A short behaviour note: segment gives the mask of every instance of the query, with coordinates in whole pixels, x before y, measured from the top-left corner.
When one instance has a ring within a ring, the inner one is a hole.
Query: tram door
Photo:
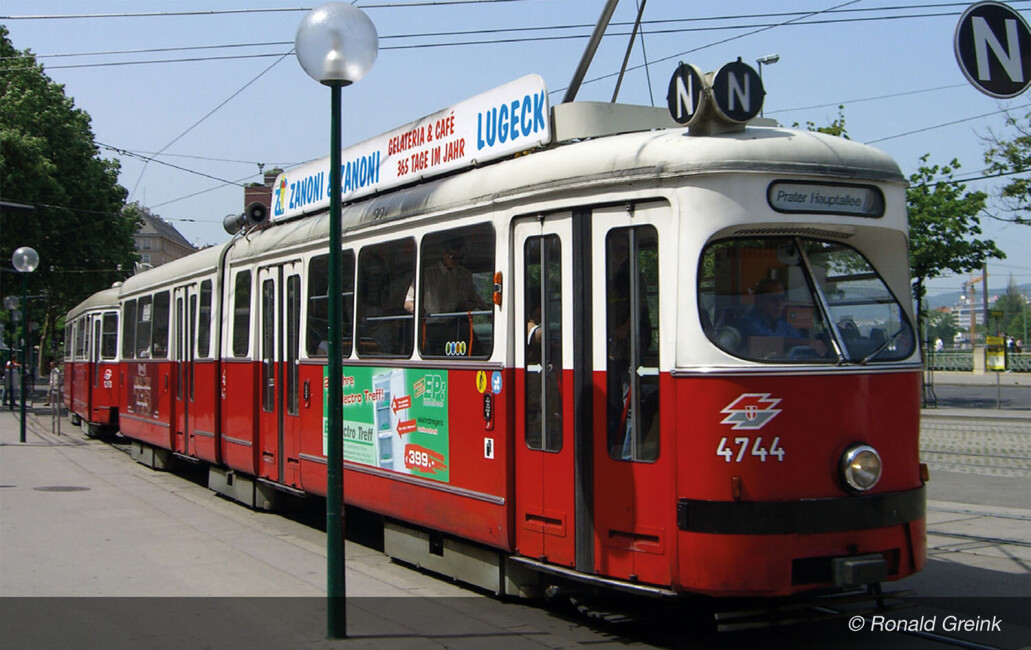
[[[660,344],[667,344],[660,320],[675,315],[660,312],[659,295],[673,297],[677,290],[668,277],[660,277],[661,261],[676,259],[676,239],[668,203],[657,202],[593,210],[591,222],[591,278],[592,363],[594,367],[593,480],[596,571],[630,581],[662,585],[671,584],[670,557],[675,551],[676,525],[672,507],[676,423],[661,421],[660,403],[673,397],[663,393],[660,371]]]
[[[197,301],[197,286],[192,284],[173,289],[173,312],[175,337],[173,350],[175,367],[174,421],[175,425],[175,451],[187,455],[196,455],[194,444],[196,411],[194,403],[196,393],[194,384]]]
[[[89,316],[88,322],[91,324],[92,336],[88,351],[92,390],[88,391],[87,413],[91,419],[94,415],[94,409],[101,386],[101,362],[102,318],[100,312]]]
[[[574,487],[573,384],[572,380],[573,318],[572,254],[571,213],[562,213],[515,222],[513,244],[515,277],[516,361],[515,411],[518,423],[515,443],[516,481],[516,545],[519,553],[543,561],[569,566],[576,565],[576,525]]]
[[[259,377],[260,397],[259,420],[260,476],[287,485],[300,487],[299,456],[301,426],[299,412],[299,343],[301,288],[301,266],[300,261],[260,268],[258,273],[259,293]]]

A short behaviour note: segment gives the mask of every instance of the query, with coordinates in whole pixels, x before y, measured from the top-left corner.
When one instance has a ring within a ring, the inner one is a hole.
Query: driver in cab
[[[785,319],[787,300],[784,288],[775,280],[767,278],[760,281],[753,290],[754,298],[754,307],[740,319],[739,324],[746,349],[752,356],[768,356],[768,352],[778,356],[795,348],[809,348],[812,352],[804,356],[826,356],[827,346],[823,340],[806,338]]]

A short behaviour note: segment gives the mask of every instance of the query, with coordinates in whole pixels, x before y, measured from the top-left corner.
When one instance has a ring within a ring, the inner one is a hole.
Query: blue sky
[[[297,27],[310,5],[293,5],[286,1],[241,0],[119,1],[4,0],[0,13],[16,49],[32,49],[51,77],[91,116],[97,142],[128,153],[101,152],[122,162],[121,182],[136,199],[176,226],[194,244],[223,242],[222,217],[243,210],[243,183],[257,181],[259,166],[292,166],[327,154],[329,92],[306,76],[290,52]],[[645,12],[644,44],[648,67],[638,39],[618,101],[663,106],[669,77],[680,60],[710,71],[739,57],[753,65],[757,57],[779,53],[779,63],[762,67],[767,93],[765,114],[784,124],[833,121],[842,103],[850,138],[881,148],[896,158],[905,173],[914,173],[923,154],[939,165],[958,157],[963,166],[957,177],[977,177],[984,166],[982,138],[992,131],[1005,133],[1003,109],[1019,117],[1031,111],[1031,92],[1005,102],[983,95],[966,82],[953,56],[953,32],[966,3],[931,0],[891,3],[880,0],[795,0],[788,2],[729,0],[648,0]],[[531,72],[542,75],[555,103],[560,101],[605,0],[509,0],[498,2],[441,2],[413,0],[374,0],[359,3],[377,26],[382,51],[369,76],[344,91],[344,143],[358,142]],[[636,11],[635,0],[622,0],[577,99],[609,101]],[[991,288],[1004,287],[1011,276],[1019,283],[1031,282],[1031,228],[984,219],[985,236],[994,238],[1009,258],[989,266]],[[932,281],[931,293],[958,290],[964,277]],[[171,59],[202,59],[184,62],[119,65],[96,65]],[[1010,1],[1028,19],[1031,1]],[[189,171],[140,159],[164,150],[158,160]],[[975,181],[967,189],[994,190],[991,182]],[[56,18],[100,14],[120,16]],[[198,15],[166,15],[192,11]]]

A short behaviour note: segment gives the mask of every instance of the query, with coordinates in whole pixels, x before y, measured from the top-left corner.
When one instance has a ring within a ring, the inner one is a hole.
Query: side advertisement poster
[[[356,367],[343,370],[343,452],[345,461],[352,462],[449,483],[448,376],[447,370],[433,370],[363,367]],[[328,368],[323,368],[323,454],[328,452]]]

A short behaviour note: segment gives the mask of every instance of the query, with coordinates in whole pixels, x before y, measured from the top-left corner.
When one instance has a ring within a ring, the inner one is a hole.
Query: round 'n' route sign
[[[986,1],[972,5],[962,15],[956,29],[954,47],[958,63],[964,75],[978,90],[992,97],[1005,99],[1014,97],[1025,91],[1031,82],[1031,29],[1019,13],[1006,5],[996,1]]]
[[[704,76],[696,66],[689,64],[681,63],[673,74],[669,84],[667,97],[668,107],[671,116],[678,124],[687,124],[692,121],[694,117],[701,114],[706,101],[706,90]]]
[[[739,123],[745,123],[758,115],[762,107],[765,94],[760,77],[754,69],[738,60],[721,66],[712,77],[712,100],[717,112],[727,120]]]

